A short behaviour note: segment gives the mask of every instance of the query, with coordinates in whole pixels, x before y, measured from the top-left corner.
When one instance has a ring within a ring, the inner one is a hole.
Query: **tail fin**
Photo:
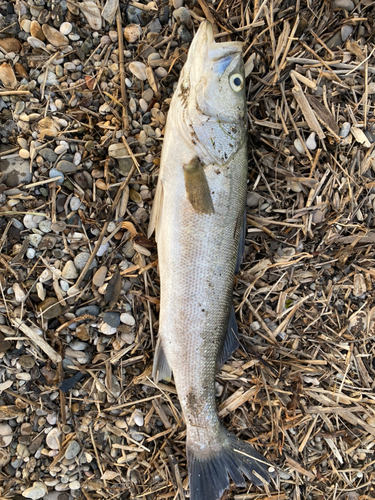
[[[190,500],[220,500],[225,490],[229,488],[229,475],[237,487],[245,487],[246,485],[242,472],[255,486],[263,486],[276,476],[275,468],[259,453],[255,450],[247,443],[240,440],[234,435],[223,429],[222,449],[213,451],[212,454],[204,457],[199,456],[199,450],[188,446],[187,451],[188,466],[189,472]]]

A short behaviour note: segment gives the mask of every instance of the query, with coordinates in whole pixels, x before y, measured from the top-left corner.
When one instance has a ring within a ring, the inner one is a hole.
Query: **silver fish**
[[[241,260],[240,236],[243,229],[247,176],[247,141],[245,79],[241,42],[215,43],[211,24],[204,21],[195,36],[170,105],[162,152],[160,173],[149,228],[149,237],[155,229],[158,251],[161,292],[159,336],[155,352],[153,375],[155,380],[170,380],[172,371],[187,428],[187,454],[191,500],[218,500],[229,485],[228,474],[237,486],[246,486],[242,472],[255,484],[261,486],[274,476],[274,470],[265,458],[246,443],[227,431],[219,420],[215,399],[215,375],[218,367],[224,363],[238,346],[237,329],[232,302],[233,280],[236,263]]]

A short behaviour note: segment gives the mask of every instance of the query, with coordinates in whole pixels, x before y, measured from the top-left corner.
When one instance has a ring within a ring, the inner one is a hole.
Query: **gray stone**
[[[103,321],[110,326],[114,328],[116,328],[119,326],[120,322],[120,313],[112,311],[109,311],[105,313],[103,317]]]
[[[64,176],[62,172],[59,172],[56,168],[52,168],[49,172],[49,177],[52,178],[59,177],[55,182],[58,184],[63,184],[64,180]],[[61,209],[60,211],[62,211]]]
[[[30,171],[30,162],[19,157],[0,160],[0,173],[5,173],[5,178],[4,182],[6,186],[10,187],[14,187],[20,184],[26,184],[31,182],[32,178],[32,174]]]
[[[79,453],[81,449],[81,448],[78,442],[74,440],[72,440],[66,449],[64,457],[69,460],[75,458]]]
[[[43,159],[51,163],[53,162],[57,159],[57,155],[52,149],[48,148],[44,148],[40,150],[39,149],[38,153]]]
[[[79,252],[74,259],[74,263],[75,267],[79,270],[82,270],[85,266],[90,257],[90,253],[86,252]],[[96,259],[94,259],[89,268],[90,269],[96,268],[98,265]]]
[[[181,42],[186,43],[188,43],[192,40],[193,36],[192,35],[185,25],[186,24],[181,24],[178,28],[177,32],[179,37],[180,37]]]
[[[89,306],[85,306],[78,308],[75,312],[75,313],[77,317],[80,316],[87,314],[95,316],[98,316],[100,311],[99,307],[95,305],[87,305]]]
[[[56,166],[57,170],[64,173],[69,173],[76,172],[77,168],[74,164],[70,162],[65,160],[62,160],[58,162]]]

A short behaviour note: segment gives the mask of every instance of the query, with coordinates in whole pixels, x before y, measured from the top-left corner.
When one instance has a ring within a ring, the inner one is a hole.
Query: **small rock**
[[[26,370],[31,370],[35,365],[35,361],[33,357],[29,355],[23,355],[19,357],[19,362],[22,368]]]
[[[314,132],[312,132],[308,137],[306,141],[305,140],[306,147],[310,150],[315,150],[317,146],[316,139],[315,140],[316,133]]]
[[[74,164],[70,162],[65,160],[62,160],[58,162],[56,166],[57,170],[64,173],[69,173],[76,172],[77,168]]]
[[[177,32],[177,33],[182,43],[190,43],[193,38],[193,36],[185,25],[186,24],[182,24],[178,27]]]
[[[159,78],[165,78],[168,74],[167,70],[166,69],[162,67],[159,67],[155,69],[155,75]]]
[[[334,0],[332,6],[334,10],[339,10],[343,9],[348,11],[352,11],[355,7],[355,5],[352,0]]]
[[[67,35],[71,33],[72,29],[73,28],[71,23],[67,22],[63,22],[60,26],[59,30],[63,35]]]
[[[343,41],[345,42],[349,37],[352,33],[353,31],[353,27],[349,25],[343,25],[341,29],[341,36]]]
[[[305,150],[301,141],[298,138],[294,140],[294,145],[296,149],[300,154],[304,154],[305,152]]]
[[[82,270],[85,266],[90,257],[90,254],[86,252],[82,252],[78,254],[77,254],[74,260],[75,267],[79,270]],[[94,259],[89,269],[92,269],[97,267],[97,263],[96,259]]]
[[[78,273],[77,269],[72,260],[68,260],[70,261],[67,261],[64,267],[62,272],[62,276],[64,279],[71,280],[78,278]]]
[[[53,46],[57,47],[61,47],[65,46],[69,44],[69,41],[67,37],[62,33],[56,29],[52,27],[47,24],[43,24],[42,29],[44,34],[46,38]]]
[[[78,442],[74,440],[72,440],[68,445],[65,452],[64,457],[68,460],[70,460],[76,457],[79,453],[81,449],[81,448]]]
[[[28,150],[24,149],[20,149],[19,152],[19,156],[23,159],[28,159],[30,156],[30,154]]]
[[[61,145],[57,146],[54,150],[55,154],[59,155],[64,153],[68,150],[67,146],[63,145]]]
[[[93,284],[98,287],[100,287],[104,284],[108,269],[106,266],[101,266],[95,274],[94,273],[93,280]]]
[[[43,41],[45,40],[45,37],[41,27],[38,21],[34,20],[31,22],[30,31],[31,36]]]
[[[78,308],[75,312],[75,313],[77,317],[80,316],[87,314],[95,316],[98,316],[100,311],[99,307],[95,305],[87,305],[89,306],[85,306]]]
[[[35,257],[36,253],[35,249],[32,248],[28,248],[26,254],[27,258],[29,259],[33,259]]]
[[[100,329],[101,332],[106,335],[113,335],[116,333],[117,329],[111,326],[104,322],[101,326]]]
[[[27,38],[27,42],[29,43],[31,47],[36,48],[46,49],[45,43],[38,38],[30,36],[30,37]]]
[[[40,150],[39,149],[38,153],[43,159],[51,163],[53,162],[57,159],[57,155],[52,149],[48,148],[44,148]]]
[[[78,197],[74,196],[73,196],[70,201],[70,209],[73,211],[77,211],[81,205],[81,201]]]
[[[144,423],[144,419],[142,411],[140,409],[136,409],[133,414],[132,416],[135,424],[139,426],[140,427],[142,427]]]
[[[55,178],[55,182],[58,184],[63,184],[64,180],[64,176],[62,172],[59,172],[56,168],[52,168],[49,172],[49,177],[51,178]]]
[[[52,297],[48,297],[43,301],[38,304],[38,310],[43,314],[43,318],[47,320],[55,318],[61,315],[62,311],[62,306],[59,304],[57,299]]]
[[[119,326],[120,322],[120,314],[117,312],[111,311],[109,311],[104,314],[103,319],[104,322],[113,328],[117,328]]]
[[[132,44],[133,43],[134,43],[139,39],[142,34],[142,28],[137,24],[129,24],[125,27],[124,32],[124,36],[127,42]]]
[[[0,448],[7,447],[12,442],[12,438],[13,432],[12,434],[12,429],[8,424],[2,423],[0,425]]]
[[[37,228],[38,227],[38,223],[33,220],[33,215],[29,214],[26,214],[23,219],[23,223],[26,228],[29,229]]]
[[[11,458],[10,456],[5,450],[1,449],[0,450],[0,467],[4,467],[9,463]]]
[[[31,234],[29,237],[30,244],[36,248],[38,248],[39,245],[42,240],[42,235],[38,234]]]
[[[183,6],[184,2],[184,0],[173,0],[172,3],[172,4],[174,8],[174,9],[178,9]]]
[[[3,38],[1,39],[0,40],[0,47],[7,53],[18,53],[21,49],[22,46],[20,42],[15,38]]]
[[[25,183],[27,184],[31,182],[32,178],[32,174],[30,171],[30,167],[29,162],[24,160],[21,158],[11,158],[7,159],[0,160],[0,172],[5,173],[5,180],[1,181],[4,182],[6,186],[10,187],[14,187]],[[0,150],[3,154],[5,152]]]
[[[55,450],[59,450],[60,448],[60,438],[62,434],[62,433],[58,428],[54,428],[47,434],[46,439],[46,443],[49,448]]]
[[[7,63],[3,63],[0,67],[0,80],[6,88],[7,87],[13,88],[17,86],[17,80],[14,72],[12,67]]]
[[[30,487],[26,489],[22,492],[22,496],[29,499],[36,500],[41,498],[45,496],[48,492],[47,488],[44,483],[40,482],[34,482],[32,487]]]
[[[146,72],[146,66],[143,62],[135,61],[129,64],[129,69],[136,78],[143,81],[147,79]]]
[[[15,299],[18,303],[22,303],[26,298],[26,294],[19,284],[17,283],[16,282],[13,286],[13,290],[15,295]]]
[[[152,89],[150,87],[143,92],[142,97],[147,103],[151,102],[154,96],[154,93]]]
[[[122,313],[120,316],[120,318],[121,322],[129,326],[134,326],[135,324],[135,320],[133,316],[131,314],[127,313]]]
[[[351,127],[351,124],[348,122],[344,122],[340,130],[339,135],[340,137],[345,138],[349,135]]]
[[[187,8],[183,6],[179,8],[175,10],[174,9],[173,16],[179,25],[180,25],[184,24],[186,27],[191,28],[192,26],[191,14]]]

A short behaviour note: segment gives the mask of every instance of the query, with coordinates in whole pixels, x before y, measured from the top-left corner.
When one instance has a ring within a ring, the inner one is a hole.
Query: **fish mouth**
[[[189,51],[189,56],[191,53],[195,60],[200,59],[205,62],[212,61],[218,61],[223,58],[236,55],[242,52],[242,42],[233,41],[229,42],[215,42],[212,25],[209,21],[205,20],[201,24],[194,38]]]

